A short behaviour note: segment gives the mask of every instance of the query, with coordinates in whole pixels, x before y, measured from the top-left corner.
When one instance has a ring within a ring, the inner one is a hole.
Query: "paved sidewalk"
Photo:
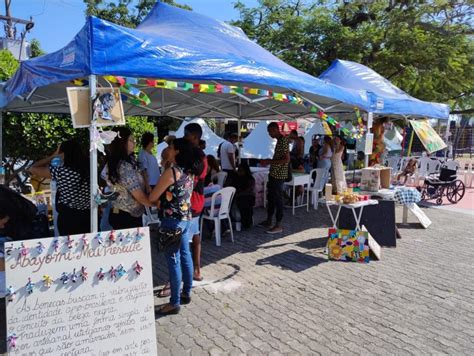
[[[473,234],[474,220],[471,216],[435,209],[424,209],[434,223],[426,230],[413,223],[409,228],[400,229],[402,239],[397,241],[397,248],[385,248],[382,261],[374,261],[367,265],[352,263],[328,262],[323,252],[329,219],[326,209],[308,212],[298,208],[295,218],[286,211],[285,232],[282,236],[269,236],[257,227],[249,232],[236,233],[234,245],[225,237],[221,247],[216,247],[211,240],[204,240],[203,259],[205,280],[195,287],[191,304],[182,308],[180,315],[160,318],[156,320],[158,355],[249,355],[378,354],[382,355],[407,354],[474,354],[474,239]],[[163,255],[154,258],[157,280],[162,285],[167,275]],[[397,208],[397,222],[401,217],[401,208]],[[157,305],[168,300],[155,298]]]

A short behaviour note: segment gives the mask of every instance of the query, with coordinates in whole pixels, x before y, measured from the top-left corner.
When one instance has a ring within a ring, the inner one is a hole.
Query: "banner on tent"
[[[89,127],[92,119],[96,120],[97,126],[112,126],[125,124],[125,117],[119,88],[97,88],[97,96],[92,105],[91,104],[89,88],[81,87],[68,87],[67,92],[72,121],[74,128],[82,128]],[[91,112],[91,107],[93,111]]]
[[[411,125],[428,153],[432,153],[443,149],[447,147],[446,143],[442,139],[431,126],[428,120],[410,120]]]

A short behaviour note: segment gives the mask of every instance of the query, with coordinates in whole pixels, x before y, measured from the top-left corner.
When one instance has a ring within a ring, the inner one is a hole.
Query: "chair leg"
[[[216,238],[216,246],[221,246],[221,229],[220,220],[218,219],[214,219],[215,232]]]
[[[231,239],[232,243],[234,243],[233,230],[232,223],[230,217],[226,218],[228,219],[231,235]]]

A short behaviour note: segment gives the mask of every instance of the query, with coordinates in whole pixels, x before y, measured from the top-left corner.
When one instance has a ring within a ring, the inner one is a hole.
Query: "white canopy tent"
[[[261,121],[252,132],[243,140],[243,147],[241,151],[241,158],[250,158],[265,159],[273,157],[274,149],[276,144],[276,140],[272,139],[268,134],[267,127],[271,121]]]
[[[224,140],[212,131],[204,120],[200,118],[196,118],[188,121],[184,120],[178,129],[175,133],[176,138],[180,138],[184,136],[184,130],[185,126],[191,123],[198,123],[201,127],[203,131],[202,139],[206,141],[206,149],[205,151],[206,155],[212,155],[216,156],[217,151],[218,147]],[[157,158],[160,163],[161,160],[161,152],[168,146],[164,141],[157,146]]]

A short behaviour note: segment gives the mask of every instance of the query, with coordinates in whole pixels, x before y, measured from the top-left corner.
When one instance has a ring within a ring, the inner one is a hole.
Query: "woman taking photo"
[[[180,242],[169,247],[164,251],[169,271],[171,295],[169,304],[163,306],[156,312],[161,315],[179,314],[181,304],[188,304],[191,300],[191,292],[193,277],[193,262],[190,250],[190,242],[192,237],[190,233],[191,209],[191,197],[193,189],[194,176],[202,171],[202,163],[198,148],[194,148],[190,142],[182,138],[176,140],[169,146],[171,155],[174,156],[175,165],[164,171],[157,185],[150,194],[150,200],[154,202],[158,201],[158,205],[161,227],[173,231],[180,229],[182,233]],[[182,293],[181,286],[183,282]]]
[[[107,175],[108,179],[113,186],[114,191],[118,193],[118,198],[113,203],[109,218],[110,225],[116,230],[138,227],[142,226],[142,216],[145,211],[145,206],[150,206],[150,203],[145,193],[145,184],[137,163],[133,155],[135,147],[135,140],[128,128],[123,127],[117,130],[119,134],[110,145],[110,153],[108,157],[107,168]]]
[[[62,236],[86,233],[90,232],[90,182],[89,159],[77,142],[73,141],[66,141],[60,145],[54,154],[35,163],[30,167],[29,172],[37,176],[53,179],[56,183],[56,209],[58,213],[57,223],[59,234]]]

